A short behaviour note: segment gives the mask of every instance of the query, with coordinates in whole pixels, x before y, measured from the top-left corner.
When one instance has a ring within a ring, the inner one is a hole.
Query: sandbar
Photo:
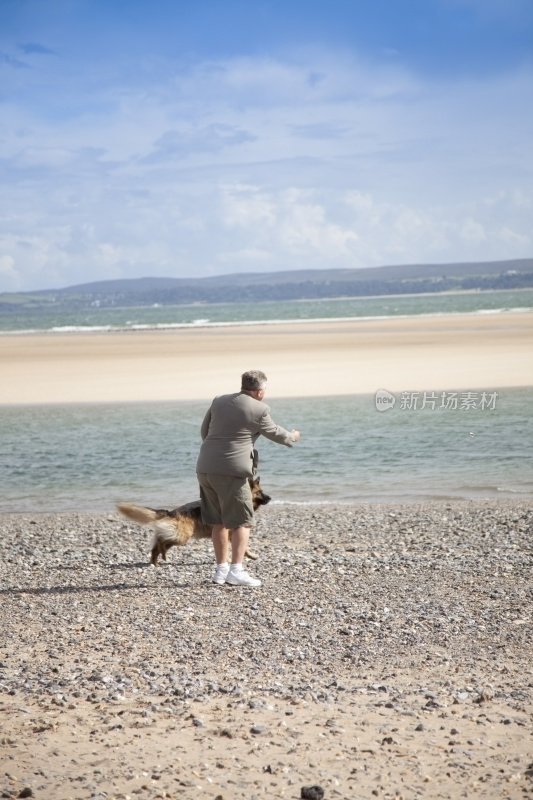
[[[0,336],[0,405],[158,401],[207,400],[220,393],[235,391],[242,371],[262,368],[269,378],[269,397],[302,397],[365,394],[384,389],[394,392],[509,388],[533,386],[533,312],[506,312],[495,314],[466,314],[355,320],[312,321],[276,324],[254,324],[158,330],[78,333],[12,334]]]

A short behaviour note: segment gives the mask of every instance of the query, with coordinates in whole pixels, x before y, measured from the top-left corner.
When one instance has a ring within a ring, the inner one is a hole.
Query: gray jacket
[[[270,416],[270,408],[264,403],[243,392],[232,394],[219,396],[214,399],[202,422],[201,430],[202,442],[196,468],[198,472],[237,476],[252,476],[254,442],[261,435],[271,440],[290,447],[294,444],[290,432],[274,423]]]

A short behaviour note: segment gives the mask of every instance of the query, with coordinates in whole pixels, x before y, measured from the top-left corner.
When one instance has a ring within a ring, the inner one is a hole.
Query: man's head
[[[257,398],[259,394],[263,395],[266,387],[267,379],[266,375],[262,371],[256,370],[251,370],[242,374],[241,379],[241,391],[245,392]]]

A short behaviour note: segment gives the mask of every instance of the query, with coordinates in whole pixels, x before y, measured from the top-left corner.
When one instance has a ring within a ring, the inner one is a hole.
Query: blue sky
[[[103,279],[152,276],[199,277],[225,273],[509,259],[533,256],[533,2],[529,0],[91,0],[0,0],[0,292],[52,288]]]

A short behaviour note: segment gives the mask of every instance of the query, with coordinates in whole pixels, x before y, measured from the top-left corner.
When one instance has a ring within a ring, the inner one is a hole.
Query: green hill
[[[99,281],[53,290],[0,294],[0,312],[14,312],[23,309],[52,309],[73,310],[92,307],[126,307],[158,304],[165,305],[251,301],[267,301],[405,294],[451,291],[511,289],[533,286],[533,258],[508,261],[438,264],[417,264],[355,269],[305,270],[264,273],[239,273],[203,278],[145,278]]]

